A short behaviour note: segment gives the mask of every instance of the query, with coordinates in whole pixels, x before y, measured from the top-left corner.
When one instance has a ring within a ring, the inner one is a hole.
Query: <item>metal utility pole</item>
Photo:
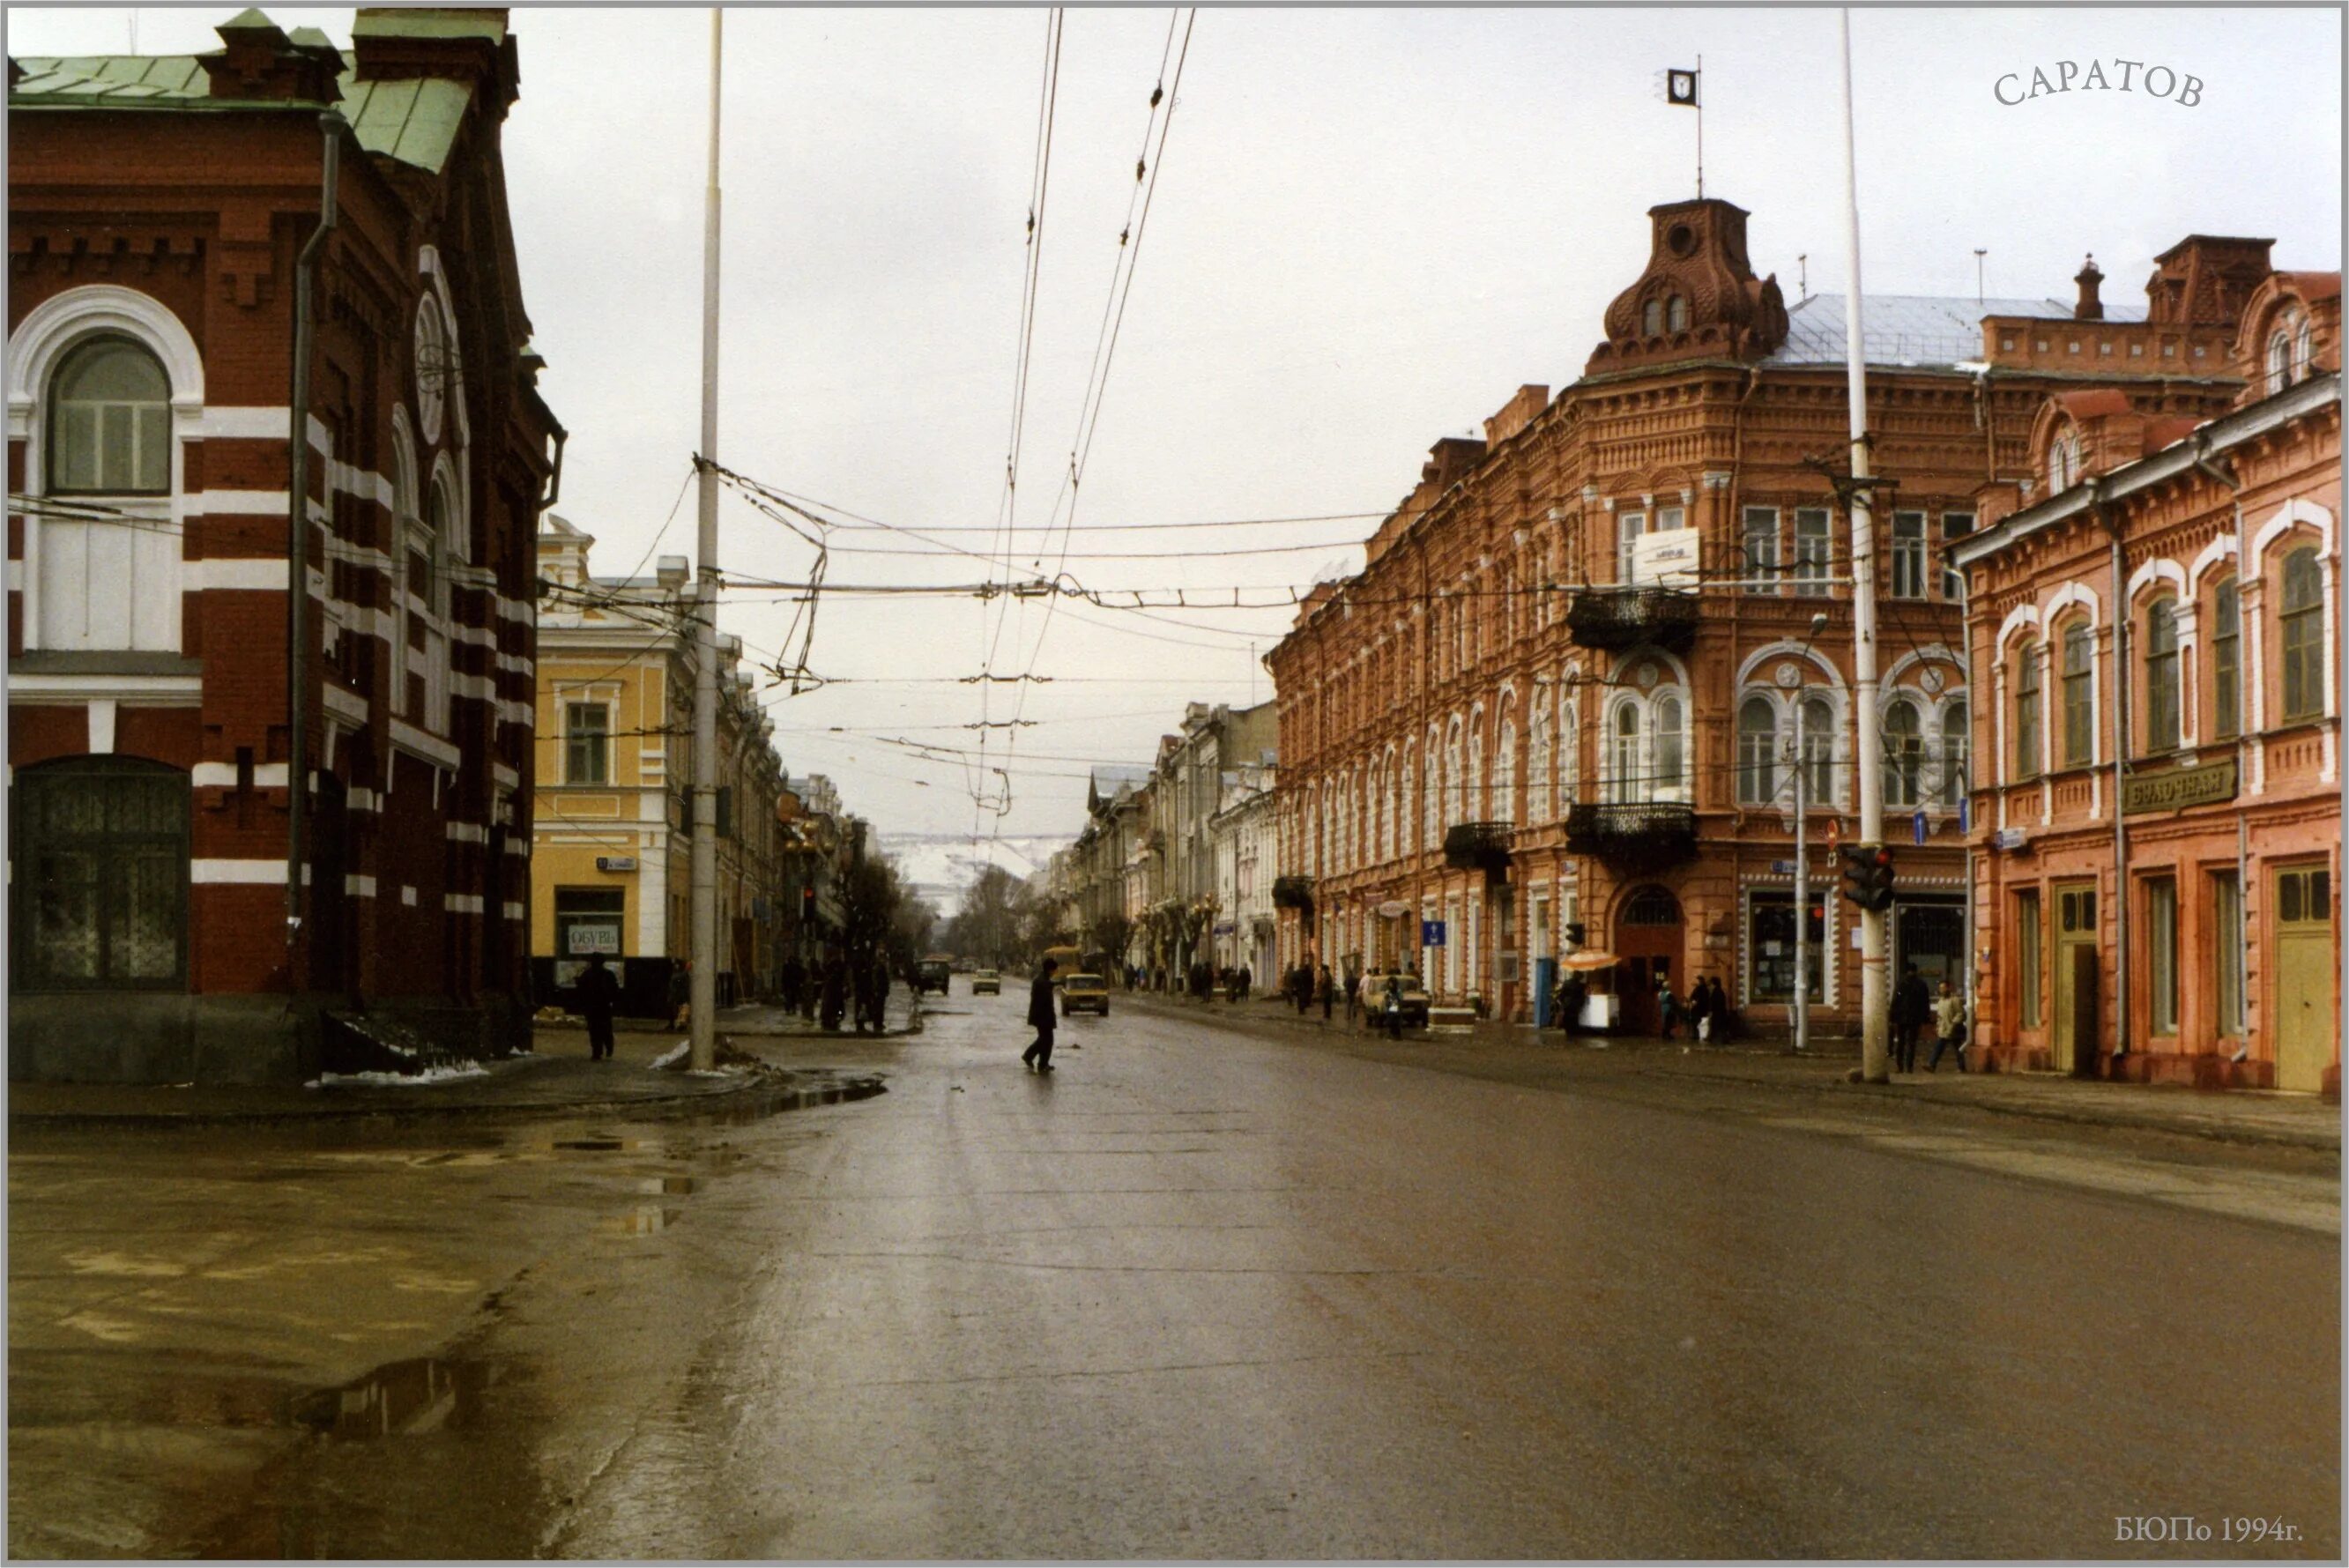
[[[722,70],[722,8],[711,8],[709,136],[706,198],[700,448],[698,464],[698,565],[696,597],[696,670],[692,799],[691,891],[690,1061],[695,1071],[714,1068],[718,957],[717,843],[719,748],[717,736],[718,652],[715,609],[719,590],[716,450],[718,407],[720,202],[719,172],[720,89]]]
[[[1795,975],[1793,1005],[1794,1047],[1798,1053],[1806,1051],[1808,1044],[1807,1016],[1808,965],[1807,906],[1808,892],[1806,814],[1808,805],[1804,723],[1805,699],[1809,689],[1807,683],[1797,690],[1793,754],[1795,773]],[[1814,614],[1803,650],[1806,662],[1814,643],[1826,627],[1827,616],[1822,612]]]
[[[1876,636],[1876,566],[1866,397],[1866,364],[1863,328],[1861,257],[1857,211],[1848,9],[1840,13],[1848,278],[1846,296],[1848,422],[1850,442],[1855,741],[1860,845],[1872,854],[1883,846],[1883,813]],[[1868,1083],[1889,1083],[1885,910],[1861,911],[1862,1078]]]

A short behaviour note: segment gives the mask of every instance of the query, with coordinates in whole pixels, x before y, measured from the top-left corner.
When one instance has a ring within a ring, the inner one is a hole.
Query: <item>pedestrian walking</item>
[[[1350,1028],[1355,1025],[1360,1000],[1360,994],[1362,977],[1360,972],[1350,966],[1347,970],[1344,982],[1346,1010],[1346,1020]]]
[[[1387,978],[1384,996],[1381,1005],[1383,1023],[1390,1039],[1400,1040],[1402,1024],[1402,981],[1399,975],[1390,975]]]
[[[1252,996],[1252,972],[1248,965],[1243,965],[1238,971],[1237,979],[1238,995],[1243,997]]]
[[[1578,1033],[1587,995],[1587,984],[1580,973],[1569,971],[1559,989],[1560,1026],[1569,1041]]]
[[[1329,965],[1325,962],[1320,967],[1318,978],[1317,991],[1324,1023],[1330,1021],[1335,987],[1332,974]]]
[[[1965,1018],[1966,1006],[1964,998],[1957,994],[1951,983],[1946,980],[1940,985],[1939,996],[1932,1006],[1937,1037],[1926,1070],[1934,1072],[1945,1049],[1954,1050],[1958,1072],[1965,1072],[1965,1051],[1968,1041],[1968,1027]]]
[[[620,990],[617,979],[605,965],[605,956],[601,953],[591,954],[575,985],[587,1032],[592,1060],[609,1059],[615,1055],[614,1018]]]
[[[1890,1016],[1897,1069],[1907,1074],[1916,1070],[1917,1036],[1932,1013],[1930,992],[1913,962],[1904,965],[1904,972],[1892,998]]]
[[[690,975],[691,964],[688,959],[673,967],[668,980],[667,999],[669,1013],[667,1032],[678,1032],[689,1023],[691,985]]]
[[[838,1032],[847,1003],[847,975],[845,965],[838,949],[828,949],[824,960],[821,983],[820,1026],[827,1033]]]
[[[1022,1060],[1034,1071],[1048,1073],[1054,1070],[1050,1062],[1056,1020],[1052,978],[1058,962],[1049,956],[1043,959],[1030,986],[1030,1003],[1026,1021],[1037,1030],[1037,1037],[1022,1054]]]
[[[800,1007],[802,991],[805,981],[805,970],[796,954],[785,958],[781,969],[781,989],[780,1003],[785,1012],[797,1012]]]
[[[873,1031],[875,1035],[885,1034],[885,1006],[892,981],[885,952],[876,953],[872,965],[868,1010]]]
[[[1312,985],[1310,964],[1300,964],[1291,974],[1289,979],[1290,992],[1299,1016],[1304,1016],[1310,1003]]]
[[[1674,1030],[1680,1019],[1682,1007],[1671,986],[1669,978],[1658,981],[1657,999],[1661,1039],[1669,1041],[1674,1037]]]

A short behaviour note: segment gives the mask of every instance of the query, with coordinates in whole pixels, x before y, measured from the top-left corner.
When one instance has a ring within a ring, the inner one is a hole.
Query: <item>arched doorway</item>
[[[1623,1027],[1629,1034],[1654,1036],[1661,1027],[1656,995],[1661,984],[1669,979],[1684,997],[1682,913],[1675,896],[1664,887],[1650,884],[1634,889],[1623,901],[1617,914],[1613,950],[1619,958],[1618,985],[1622,999]]]

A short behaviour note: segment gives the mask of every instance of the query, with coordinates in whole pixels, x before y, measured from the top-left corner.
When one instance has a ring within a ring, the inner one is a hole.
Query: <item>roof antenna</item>
[[[1808,294],[1807,287],[1806,253],[1798,254],[1798,282],[1799,296],[1798,303],[1807,300]]]

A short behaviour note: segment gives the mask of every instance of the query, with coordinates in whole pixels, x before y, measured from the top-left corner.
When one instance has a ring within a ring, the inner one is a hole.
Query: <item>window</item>
[[[2042,912],[2040,895],[2036,890],[2019,892],[2015,900],[2015,936],[2019,990],[2018,1026],[2026,1029],[2041,1027]]]
[[[594,953],[617,956],[625,952],[626,891],[618,888],[557,888],[554,891],[556,953],[557,961],[582,960]]]
[[[2330,872],[2324,869],[2290,870],[2277,874],[2277,919],[2286,924],[2325,922],[2330,918]]]
[[[1966,792],[1969,784],[1970,717],[1967,703],[1955,699],[1946,707],[1941,719],[1940,777],[1938,803],[1945,810],[1955,810]]]
[[[1536,691],[1537,703],[1531,722],[1528,765],[1534,793],[1531,820],[1549,820],[1557,815],[1554,764],[1553,725],[1547,693]]]
[[[1658,299],[1651,299],[1645,303],[1642,312],[1642,331],[1644,335],[1652,337],[1661,335],[1663,329],[1663,303]]]
[[[2284,562],[2281,611],[2284,720],[2291,722],[2316,717],[2322,709],[2325,677],[2322,665],[2321,582],[2315,548],[2304,547],[2289,553]]]
[[[1654,532],[1678,531],[1687,526],[1684,509],[1677,506],[1667,506],[1657,509]]]
[[[1801,750],[1803,765],[1807,771],[1805,786],[1807,801],[1814,805],[1829,805],[1836,799],[1837,783],[1834,753],[1835,724],[1832,711],[1826,700],[1813,696],[1805,700],[1801,708]]]
[[[1919,803],[1923,749],[1919,714],[1914,704],[1905,699],[1896,699],[1886,710],[1881,728],[1884,750],[1883,799],[1884,805],[1914,807]]]
[[[1795,577],[1798,593],[1815,595],[1826,593],[1829,562],[1830,513],[1826,509],[1798,509],[1795,514]]]
[[[1793,998],[1795,973],[1795,904],[1791,893],[1759,892],[1750,894],[1747,951],[1749,955],[1749,998],[1754,1002],[1787,1002]],[[1808,1001],[1824,1003],[1825,939],[1825,897],[1815,887],[1805,913]]]
[[[2212,904],[2215,919],[2213,947],[2218,1033],[2223,1037],[2240,1037],[2247,1033],[2244,1002],[2247,955],[2241,884],[2236,872],[2230,870],[2212,874]]]
[[[1619,548],[1618,563],[1618,581],[1626,583],[1635,581],[1634,562],[1634,549],[1636,542],[1646,531],[1646,518],[1643,512],[1632,511],[1618,514]]]
[[[2049,491],[2051,495],[2067,490],[2080,476],[2078,449],[2074,436],[2067,430],[2058,434],[2051,443],[2048,454]]]
[[[1685,798],[1683,751],[1682,703],[1677,695],[1668,693],[1656,698],[1654,709],[1654,794],[1661,799]]]
[[[2271,394],[2282,391],[2292,384],[2293,379],[2293,349],[2292,335],[2288,324],[2278,328],[2268,340],[2266,360],[2268,391]]]
[[[2178,1032],[2177,936],[2177,891],[2174,878],[2151,878],[2146,882],[2149,1024],[2150,1032],[2158,1036],[2175,1036]]]
[[[2073,624],[2063,634],[2063,688],[2064,761],[2066,768],[2085,767],[2094,761],[2093,707],[2093,631],[2085,622]]]
[[[2040,645],[2035,642],[2026,642],[2019,648],[2015,686],[2013,776],[2020,780],[2036,777],[2040,766],[2042,697]]]
[[[1748,593],[1769,593],[1776,591],[1774,580],[1779,570],[1780,519],[1776,508],[1749,507],[1744,511],[1744,575]]]
[[[1647,793],[1640,776],[1640,712],[1635,704],[1627,701],[1619,706],[1615,714],[1609,783],[1613,802],[1627,803],[1645,799]]]
[[[100,335],[67,353],[52,380],[49,395],[47,490],[51,494],[168,495],[171,485],[170,396],[168,380],[159,360],[140,344],[125,337]]]
[[[450,385],[454,368],[445,321],[437,298],[428,292],[419,304],[414,331],[418,414],[423,439],[429,446],[440,441]]]
[[[23,989],[178,989],[183,982],[185,915],[189,876],[190,785],[188,775],[160,764],[110,757],[80,758],[24,769],[16,775],[12,810],[14,979]]]
[[[601,702],[574,702],[565,705],[565,783],[599,785],[610,782],[609,752],[609,707]]]
[[[1675,295],[1669,300],[1667,306],[1667,326],[1670,331],[1680,332],[1687,329],[1690,320],[1689,304],[1684,296]]]
[[[2147,611],[2146,632],[2146,747],[2150,753],[2175,751],[2181,743],[2181,691],[2175,600],[2166,598],[2157,601]]]
[[[1738,800],[1743,804],[1767,805],[1778,793],[1775,775],[1777,734],[1775,708],[1768,698],[1758,695],[1748,697],[1740,707],[1738,725]]]
[[[1975,523],[1975,514],[1969,512],[1946,512],[1941,517],[1941,595],[1947,601],[1953,603],[1962,603],[1965,592],[1964,574],[1952,562],[1951,548],[1954,542],[1971,534]]]
[[[1516,732],[1513,722],[1506,721],[1498,728],[1493,774],[1493,798],[1490,808],[1495,819],[1519,823],[1526,822],[1526,802],[1520,791],[1516,755]]]
[[[2220,738],[2230,738],[2240,735],[2241,705],[2240,623],[2239,583],[2230,578],[2220,584],[2214,593],[2212,645],[2213,651],[2214,731]]]
[[[1891,597],[1919,600],[1926,595],[1926,513],[1920,511],[1899,511],[1893,514],[1891,536]]]

